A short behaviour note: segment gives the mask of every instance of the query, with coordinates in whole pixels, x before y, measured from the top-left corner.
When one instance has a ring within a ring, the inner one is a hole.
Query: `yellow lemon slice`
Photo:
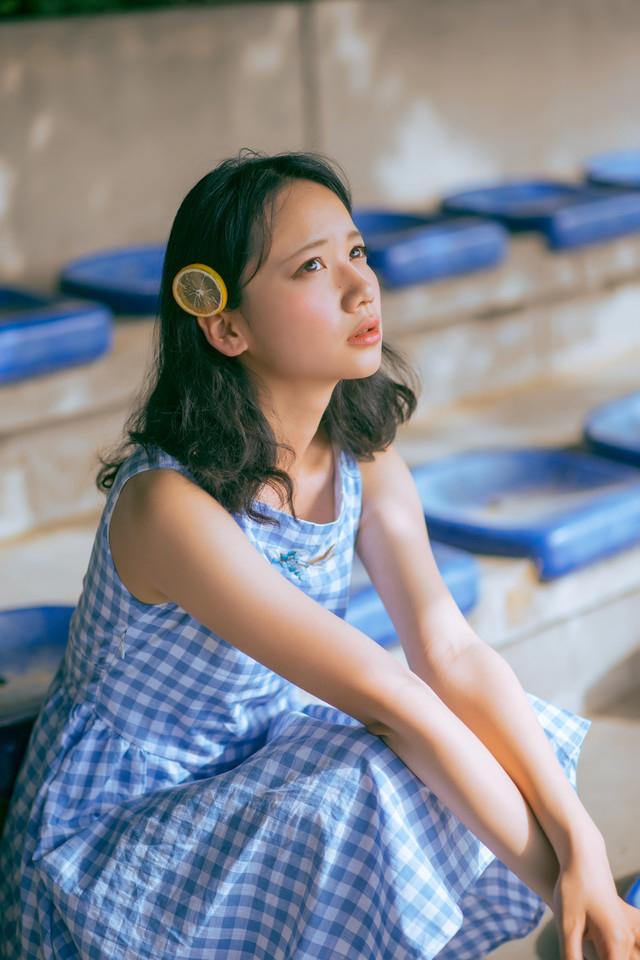
[[[176,275],[173,281],[172,288],[173,296],[180,307],[187,312],[195,316],[206,316],[218,313],[223,310],[227,302],[227,289],[223,279],[217,272],[207,265],[196,263],[182,268]]]

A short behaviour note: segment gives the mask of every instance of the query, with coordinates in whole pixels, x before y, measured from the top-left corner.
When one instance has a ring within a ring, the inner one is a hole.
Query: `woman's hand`
[[[623,929],[630,929],[632,936],[630,952],[625,953],[623,948],[615,948],[607,953],[607,948],[604,942],[595,938],[595,935],[589,936],[583,949],[586,960],[599,960],[603,957],[608,958],[614,958],[618,956],[614,949],[623,950],[619,955],[630,960],[638,960],[640,956],[640,910],[618,897],[618,906],[622,913],[621,921]]]
[[[640,960],[640,910],[628,904],[618,896],[606,857],[575,858],[561,867],[553,897],[553,910],[558,932],[563,960],[626,960]]]

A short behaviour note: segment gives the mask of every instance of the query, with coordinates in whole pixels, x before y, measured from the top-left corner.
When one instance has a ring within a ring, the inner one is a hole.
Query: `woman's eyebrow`
[[[292,258],[297,256],[309,249],[314,248],[320,245],[326,244],[329,241],[325,238],[321,238],[309,242],[287,257],[282,262],[283,264],[288,262]],[[361,231],[356,229],[351,231],[347,235],[346,239],[350,239],[362,236]]]

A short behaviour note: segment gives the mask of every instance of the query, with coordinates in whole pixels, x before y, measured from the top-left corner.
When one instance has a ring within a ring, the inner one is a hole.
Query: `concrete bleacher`
[[[569,252],[550,253],[534,235],[512,238],[510,256],[498,270],[432,285],[427,291],[429,319],[420,330],[411,299],[418,291],[408,291],[385,298],[385,319],[413,329],[395,340],[416,362],[424,381],[421,407],[399,436],[397,445],[410,465],[472,447],[580,444],[585,414],[600,403],[640,388],[640,237],[634,236]],[[540,583],[531,560],[480,557],[481,599],[468,618],[480,636],[501,651],[529,690],[576,710],[596,709],[636,688],[640,679],[639,627],[640,599],[640,545],[551,582]],[[452,299],[457,297],[457,314],[451,315]]]
[[[501,651],[530,690],[575,710],[599,709],[615,697],[627,695],[640,682],[640,629],[637,625],[640,612],[640,544],[558,579],[540,583],[533,563],[527,559],[478,557],[481,574],[481,597],[468,618],[479,635]],[[583,364],[572,371],[556,372],[480,398],[462,400],[434,413],[423,423],[409,424],[397,442],[409,465],[448,454],[463,447],[549,445],[566,446],[580,443],[585,413],[600,403],[638,388],[640,377],[640,349],[634,349],[607,359],[604,363]],[[547,668],[552,657],[554,670]]]
[[[638,388],[640,377],[640,235],[573,251],[552,254],[534,234],[511,239],[508,257],[498,268],[383,294],[384,337],[408,356],[424,385],[415,417],[399,431],[396,444],[410,466],[463,449],[490,445],[578,444],[586,412],[601,402]],[[104,498],[96,488],[97,450],[107,451],[118,439],[152,357],[153,318],[118,318],[113,352],[90,364],[3,386],[0,420],[0,604],[7,606],[43,602],[76,602]],[[477,632],[513,664],[526,688],[575,710],[593,708],[637,685],[640,664],[637,652],[640,628],[640,545],[554,581],[541,583],[530,560],[481,557],[481,601],[468,617]],[[546,669],[553,654],[554,671]],[[354,578],[364,575],[356,565]]]

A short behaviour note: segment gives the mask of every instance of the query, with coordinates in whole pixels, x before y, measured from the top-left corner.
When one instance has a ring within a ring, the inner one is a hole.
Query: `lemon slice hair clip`
[[[228,294],[225,282],[215,270],[205,264],[195,263],[181,268],[175,276],[172,285],[172,290],[174,298],[180,307],[193,316],[208,316],[218,314],[225,308],[228,298]]]

